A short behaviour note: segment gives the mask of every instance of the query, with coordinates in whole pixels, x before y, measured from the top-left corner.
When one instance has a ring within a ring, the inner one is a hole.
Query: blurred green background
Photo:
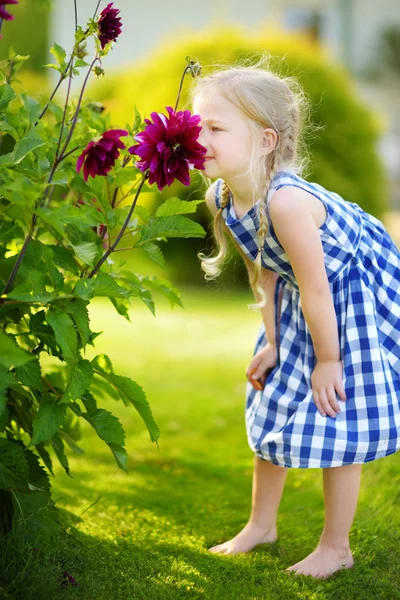
[[[323,524],[322,475],[314,470],[291,470],[278,519],[282,542],[241,557],[210,556],[206,548],[235,534],[245,522],[250,506],[252,455],[247,446],[244,425],[244,372],[252,353],[260,317],[245,306],[252,301],[242,263],[236,254],[219,282],[205,284],[196,254],[200,250],[211,252],[213,245],[210,235],[204,240],[173,240],[164,245],[170,280],[181,288],[185,312],[177,307],[172,312],[163,300],[156,299],[156,319],[135,299],[130,312],[132,326],[115,313],[111,303],[101,301],[91,304],[91,321],[96,331],[104,331],[90,352],[109,354],[118,373],[134,378],[145,390],[161,433],[159,450],[151,441],[137,413],[106,398],[100,404],[118,416],[126,429],[131,473],[119,471],[110,452],[87,425],[82,443],[86,455],[71,458],[72,480],[58,467],[53,484],[54,496],[72,522],[61,545],[47,562],[29,556],[22,571],[15,560],[0,557],[12,571],[10,592],[25,598],[58,597],[60,565],[75,577],[81,587],[63,590],[68,598],[226,598],[278,599],[399,598],[398,507],[399,453],[365,467],[359,506],[351,537],[357,568],[328,582],[288,580],[282,570],[314,548]],[[322,184],[382,219],[400,244],[400,217],[394,210],[393,182],[378,146],[387,127],[379,94],[371,104],[359,90],[364,87],[348,68],[335,62],[318,40],[318,20],[301,35],[265,27],[252,34],[247,27],[221,23],[175,34],[141,56],[112,66],[112,54],[104,60],[105,78],[92,81],[86,96],[102,102],[111,113],[114,126],[122,127],[132,122],[135,104],[143,116],[174,104],[186,54],[200,60],[206,73],[215,64],[225,64],[270,52],[273,70],[299,78],[311,103],[310,126],[305,138],[312,157],[307,179]],[[53,40],[53,32],[64,27],[64,21],[54,25],[45,7],[62,6],[72,14],[74,4],[40,0],[10,7],[16,21],[3,23],[0,60],[6,57],[11,44],[19,54],[32,54],[20,76],[22,85],[34,96],[44,100],[55,84],[43,64],[52,60],[47,51]],[[140,202],[153,209],[168,196],[192,199],[204,197],[205,187],[196,173],[189,189],[177,183],[163,191],[144,194]],[[115,260],[124,260],[133,271],[166,275],[138,252],[119,253]],[[396,32],[388,46],[387,62],[395,65]],[[208,229],[211,220],[202,204],[196,218]],[[185,108],[190,81],[186,79],[180,107]],[[138,18],[138,31],[151,27],[151,22]],[[94,2],[77,2],[91,11]],[[313,135],[312,124],[325,127]]]

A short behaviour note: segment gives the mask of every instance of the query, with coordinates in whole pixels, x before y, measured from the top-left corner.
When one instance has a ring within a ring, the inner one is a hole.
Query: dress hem
[[[277,460],[272,460],[263,456],[261,453],[253,451],[255,455],[259,457],[262,460],[270,462],[275,465],[287,468],[304,468],[302,469],[311,468],[333,468],[343,466],[347,466],[353,464],[363,464],[371,462],[375,460],[389,456],[395,453],[400,450],[400,444],[395,449],[388,452],[382,452],[377,454],[373,457],[368,459],[361,460],[357,460],[345,462],[320,462],[317,464],[310,464],[310,460],[307,464],[296,464],[298,465],[283,463]]]

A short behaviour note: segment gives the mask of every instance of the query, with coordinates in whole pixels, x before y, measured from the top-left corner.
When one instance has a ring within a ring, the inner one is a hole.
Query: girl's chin
[[[213,161],[207,161],[204,163],[204,167],[203,174],[207,177],[211,178],[218,177],[217,169],[215,165],[213,165]]]

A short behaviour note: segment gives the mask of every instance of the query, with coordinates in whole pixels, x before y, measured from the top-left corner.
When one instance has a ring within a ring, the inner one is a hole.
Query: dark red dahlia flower
[[[111,1],[101,12],[98,21],[97,21],[99,29],[99,41],[100,39],[102,50],[108,42],[113,41],[120,35],[121,31],[121,19],[117,16],[120,11],[119,9],[112,8],[113,4]]]
[[[127,149],[130,153],[139,155],[141,159],[135,165],[143,172],[149,169],[149,184],[155,182],[161,191],[166,185],[170,186],[176,178],[185,185],[190,185],[189,169],[204,169],[204,157],[207,151],[197,140],[201,131],[199,115],[191,115],[189,110],[175,112],[171,107],[165,107],[169,114],[168,117],[161,113],[151,112],[152,121],[145,118],[146,128],[134,138],[140,143]]]
[[[79,172],[83,164],[84,181],[86,182],[89,176],[95,177],[97,175],[106,175],[110,169],[114,166],[115,161],[119,155],[119,149],[124,149],[126,145],[118,138],[128,135],[128,131],[124,130],[109,130],[104,133],[99,141],[91,141],[79,157],[77,163],[77,172]]]
[[[9,20],[13,20],[14,16],[9,13],[5,10],[5,5],[10,4],[18,4],[19,0],[1,0],[0,3],[0,19]]]

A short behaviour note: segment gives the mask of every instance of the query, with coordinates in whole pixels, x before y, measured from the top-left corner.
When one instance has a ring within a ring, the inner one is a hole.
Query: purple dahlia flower
[[[99,41],[100,39],[102,50],[108,42],[113,41],[120,35],[121,31],[121,19],[117,16],[120,11],[119,9],[112,8],[113,4],[111,1],[101,12],[98,21],[97,21],[99,29]]]
[[[119,149],[124,149],[126,145],[118,138],[128,135],[128,131],[124,130],[109,130],[104,133],[99,141],[91,141],[79,157],[77,163],[77,172],[79,172],[83,164],[84,181],[86,182],[89,176],[95,177],[97,175],[106,175],[110,169],[114,166],[115,161],[119,155]]]
[[[204,157],[207,151],[197,140],[201,131],[199,115],[191,115],[189,110],[176,112],[170,107],[165,107],[170,116],[155,112],[151,113],[152,121],[145,118],[146,128],[134,138],[140,143],[127,149],[130,153],[139,155],[141,159],[135,165],[143,172],[149,169],[149,184],[155,182],[161,191],[166,185],[170,186],[176,178],[185,185],[190,185],[189,169],[204,169]]]
[[[9,20],[13,20],[14,16],[9,13],[5,10],[5,5],[10,4],[18,4],[19,0],[1,0],[0,3],[0,19]]]
[[[0,0],[0,39],[2,39],[1,32],[2,24],[3,20],[8,20],[10,21],[14,19],[14,16],[9,13],[9,12],[5,10],[5,6],[8,4],[18,4],[18,0]]]

